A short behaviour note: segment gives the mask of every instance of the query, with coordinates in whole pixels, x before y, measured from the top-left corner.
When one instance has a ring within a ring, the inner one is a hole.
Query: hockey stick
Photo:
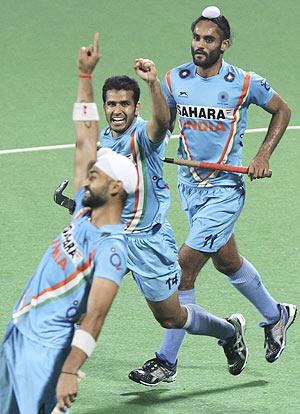
[[[68,209],[71,215],[74,212],[76,205],[75,201],[62,194],[69,182],[68,180],[64,180],[56,189],[54,193],[54,200],[57,204],[62,206]]]
[[[201,168],[206,169],[223,171],[239,173],[246,174],[248,174],[249,168],[250,167],[236,166],[226,164],[214,163],[206,162],[191,160],[178,159],[170,158],[164,158],[164,162],[183,166]],[[268,170],[270,171],[266,177],[269,178],[272,176],[272,170]]]

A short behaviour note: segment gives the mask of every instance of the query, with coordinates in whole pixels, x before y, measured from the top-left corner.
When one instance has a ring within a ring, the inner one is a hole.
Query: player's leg
[[[208,260],[210,256],[205,252],[200,251],[198,242],[194,243],[199,236],[199,231],[198,224],[200,224],[199,219],[201,212],[207,201],[205,195],[196,188],[191,187],[180,184],[178,188],[183,210],[186,212],[190,226],[190,233],[187,240],[188,244],[184,243],[179,252],[179,262],[182,273],[181,282],[179,288],[179,299],[181,304],[196,303],[196,298],[194,284],[199,273]],[[158,356],[172,364],[176,363],[179,351],[186,334],[185,330],[174,329],[165,331],[163,340],[161,344],[160,349],[157,353]]]
[[[278,302],[272,298],[272,297],[263,285],[260,275],[252,265],[238,253],[235,241],[233,234],[226,244],[217,252],[212,255],[212,258],[215,268],[219,271],[228,276],[230,283],[253,304],[264,317],[268,323],[272,323],[278,320],[280,313],[278,307]]]
[[[143,294],[149,301],[156,317],[163,326],[174,327],[182,327],[182,322],[180,319],[182,312],[178,300],[178,296],[173,296],[173,301],[165,303],[164,301],[173,295],[176,291],[180,282],[180,269],[176,259],[177,253],[176,246],[171,227],[166,223],[160,230],[148,238],[129,237],[129,253],[128,266],[131,270],[140,289]],[[217,332],[217,329],[213,322],[215,317],[201,308],[191,304],[196,307],[191,310],[193,317],[189,332],[198,334],[215,336],[222,339],[226,336]],[[230,360],[232,354],[231,349],[235,343],[238,343],[240,338],[243,342],[243,322],[236,322],[239,326],[239,333],[235,339],[233,345],[231,342],[226,354]],[[140,370],[134,370],[129,375],[131,379],[136,380],[141,372]],[[194,327],[194,320],[198,321],[201,316],[203,325]],[[168,363],[166,358],[163,359],[169,367],[176,369],[176,364]],[[227,328],[231,325],[218,317],[218,324],[222,324],[227,323]],[[163,309],[163,314],[160,313],[159,302],[164,302]],[[244,357],[242,369],[239,363],[236,373],[241,372],[245,362]],[[201,268],[200,254],[197,254],[198,264]],[[231,374],[235,370],[236,364],[232,364]],[[204,255],[204,263],[207,261],[208,257]],[[176,344],[175,356],[179,350]],[[192,248],[190,250],[192,254],[196,253]],[[190,303],[190,299],[186,298],[186,303]],[[153,374],[153,367],[149,367]],[[211,334],[213,329],[215,333]],[[160,377],[159,382],[163,380]],[[144,262],[143,266],[139,265]],[[151,302],[155,302],[154,306]]]
[[[199,273],[209,259],[211,254],[204,252],[202,252],[191,247],[184,243],[180,249],[179,254],[179,262],[182,272],[182,276],[180,285],[179,289],[183,291],[192,290],[194,289],[195,282]]]
[[[177,290],[172,295],[163,301],[147,300],[149,306],[158,322],[164,327],[168,329],[180,328],[193,335],[202,335],[214,337],[218,339],[223,347],[228,363],[229,372],[233,375],[237,375],[241,373],[246,364],[248,354],[244,339],[245,325],[244,318],[240,315],[232,315],[228,320],[217,317],[196,304],[180,305]],[[171,365],[157,355],[156,357],[148,361],[140,368],[131,372],[128,377],[136,382],[146,385],[154,386],[161,382],[171,382],[175,380],[176,376],[176,364]],[[142,285],[144,281],[140,279]],[[157,285],[157,281],[152,281]]]
[[[240,212],[244,202],[244,189],[240,185],[235,188],[197,188],[181,185],[179,187],[179,194],[182,202],[182,206],[186,213],[190,224],[190,231],[186,241],[181,248],[179,254],[179,261],[182,271],[181,283],[179,289],[179,299],[181,304],[190,303],[195,303],[195,291],[194,287],[196,279],[199,273],[212,254],[222,247],[227,241],[233,230],[234,224]],[[182,343],[185,336],[185,330],[166,330],[158,355],[171,363],[175,363]]]
[[[178,294],[180,303],[184,305],[189,303],[192,304],[196,303],[195,290],[194,286],[197,276],[209,258],[209,255],[193,249],[185,244],[184,243],[179,252],[179,263],[182,270],[182,274]],[[176,363],[179,351],[186,334],[186,331],[182,329],[166,329],[164,335],[164,337],[159,350],[157,353],[158,357],[166,361],[170,364],[174,364]]]
[[[235,241],[233,234],[226,244],[217,252],[212,255],[213,262],[216,269],[228,276],[230,283],[244,296],[253,304],[266,320],[260,324],[265,328],[266,346],[266,358],[268,362],[273,362],[279,357],[285,347],[286,337],[286,331],[293,322],[296,316],[296,309],[295,305],[287,304],[281,304],[273,298],[265,287],[259,274],[253,265],[238,253]]]

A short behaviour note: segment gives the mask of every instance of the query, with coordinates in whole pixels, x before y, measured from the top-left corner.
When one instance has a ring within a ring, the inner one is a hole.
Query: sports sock
[[[232,274],[227,274],[230,283],[244,296],[250,301],[265,318],[267,324],[271,324],[277,321],[281,315],[278,306],[278,302],[274,300],[265,287],[258,272],[250,262],[243,258],[243,263],[240,269],[236,272]]]
[[[211,336],[220,339],[225,340],[235,335],[235,327],[225,319],[220,318],[212,314],[203,308],[195,304],[189,304],[185,306],[188,312],[188,318],[186,323],[184,327],[188,333],[196,335],[202,335]]]
[[[163,341],[160,348],[159,352],[156,353],[158,357],[162,360],[166,362],[170,365],[174,365],[176,363],[178,352],[186,334],[186,331],[183,329],[166,329],[165,332]],[[182,305],[190,303],[192,304],[195,303],[195,288],[190,290],[179,290],[179,300]]]

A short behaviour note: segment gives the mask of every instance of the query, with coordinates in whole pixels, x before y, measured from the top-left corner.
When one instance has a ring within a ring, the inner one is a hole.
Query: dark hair
[[[106,100],[106,95],[107,91],[112,90],[114,89],[119,91],[120,90],[132,91],[135,104],[137,104],[139,100],[140,96],[140,89],[138,84],[136,80],[125,75],[120,75],[122,76],[114,76],[109,78],[105,80],[102,90],[102,97],[104,104]]]
[[[201,21],[205,20],[210,21],[216,24],[222,32],[223,34],[223,40],[227,39],[231,40],[231,31],[229,23],[225,16],[221,15],[219,17],[213,18],[207,18],[203,16],[198,17],[192,24],[191,27],[192,32],[194,32],[195,27],[198,22]]]

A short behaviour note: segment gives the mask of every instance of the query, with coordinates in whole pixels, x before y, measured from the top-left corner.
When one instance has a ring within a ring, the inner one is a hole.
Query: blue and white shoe
[[[278,305],[280,309],[280,318],[276,323],[268,325],[262,324],[260,325],[264,327],[265,335],[266,360],[271,363],[277,360],[283,351],[285,347],[286,343],[286,334],[288,329],[293,323],[296,317],[297,311],[297,307],[292,304],[287,304],[283,303]]]

